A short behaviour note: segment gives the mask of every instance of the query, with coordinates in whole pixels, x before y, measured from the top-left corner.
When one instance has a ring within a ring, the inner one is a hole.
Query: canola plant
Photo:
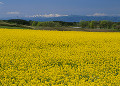
[[[61,31],[54,31],[36,30],[32,30],[4,29],[0,29],[0,86],[119,86],[120,84],[120,33],[118,32],[93,32]]]

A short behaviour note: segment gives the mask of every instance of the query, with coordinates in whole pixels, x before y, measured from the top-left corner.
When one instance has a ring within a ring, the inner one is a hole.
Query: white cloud
[[[7,14],[13,14],[17,15],[21,13],[17,12],[7,12]]]
[[[106,14],[104,13],[95,13],[92,15],[86,15],[89,16],[106,16]]]
[[[59,17],[64,16],[69,16],[67,15],[54,14],[46,14],[44,15],[39,15],[27,16],[30,17],[48,17],[46,18],[53,17]]]
[[[0,2],[0,4],[5,4],[2,2]]]

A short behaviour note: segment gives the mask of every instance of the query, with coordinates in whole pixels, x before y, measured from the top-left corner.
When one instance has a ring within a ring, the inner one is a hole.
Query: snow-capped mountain
[[[40,14],[31,16],[20,17],[16,17],[2,18],[0,20],[3,19],[1,20],[15,19],[22,19],[26,20],[30,21],[28,20],[37,21],[57,21],[72,22],[80,22],[82,20],[89,21],[96,20],[94,21],[108,20],[115,22],[120,22],[120,16],[87,16],[73,15],[67,15],[53,14],[52,14],[38,15]]]
[[[25,16],[30,18],[33,17],[44,17],[48,18],[53,17],[58,17],[67,16],[69,15],[65,15],[55,14],[47,14],[43,15],[37,14],[38,15],[29,16]]]

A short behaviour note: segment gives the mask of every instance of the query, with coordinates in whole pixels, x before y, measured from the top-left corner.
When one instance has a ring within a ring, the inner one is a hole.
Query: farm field
[[[120,32],[94,32],[74,31],[54,31],[40,30],[36,30],[10,29],[0,29],[0,86],[119,86],[120,84]]]

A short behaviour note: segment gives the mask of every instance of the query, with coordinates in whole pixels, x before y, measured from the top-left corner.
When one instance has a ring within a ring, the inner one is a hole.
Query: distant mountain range
[[[97,21],[104,20],[109,20],[115,22],[120,22],[120,16],[86,16],[72,15],[70,15],[68,16],[53,17],[43,17],[39,16],[35,17],[17,17],[20,19],[28,20],[39,21],[58,21],[71,22],[78,22],[82,20],[89,21],[93,20]],[[11,18],[13,17],[9,18],[4,18],[1,20],[14,19],[18,19],[16,18]]]

